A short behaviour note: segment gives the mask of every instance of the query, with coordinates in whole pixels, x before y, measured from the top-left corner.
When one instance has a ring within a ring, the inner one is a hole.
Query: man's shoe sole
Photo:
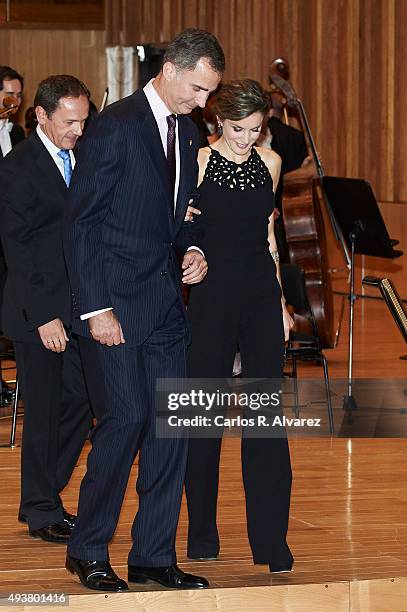
[[[149,578],[145,576],[134,574],[128,574],[128,582],[139,584],[159,584],[164,587],[173,589],[182,590],[187,590],[202,589],[209,588],[206,586],[195,586],[189,585],[181,586],[183,585],[177,586],[176,585],[172,586],[157,579]]]

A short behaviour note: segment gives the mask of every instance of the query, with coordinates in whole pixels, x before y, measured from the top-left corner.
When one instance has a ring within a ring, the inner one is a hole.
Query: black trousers
[[[190,302],[189,318],[191,323],[192,343],[188,353],[188,375],[193,378],[212,378],[231,377],[236,347],[240,347],[243,377],[278,379],[282,378],[284,341],[280,298],[281,294],[276,278],[268,291],[263,291],[261,277],[259,283],[238,293],[235,286],[229,291],[219,284],[216,298],[195,296],[198,302]],[[291,566],[291,554],[286,543],[292,477],[287,437],[261,438],[246,437],[243,433],[241,448],[243,478],[246,500],[248,535],[255,563],[271,563],[277,566]],[[219,551],[219,536],[216,522],[221,439],[191,439],[189,445],[186,478],[185,483],[189,517],[188,546],[188,557],[215,557]]]
[[[65,352],[58,354],[46,349],[42,345],[19,342],[14,343],[22,397],[24,404],[24,416],[21,458],[21,493],[20,512],[27,517],[29,529],[38,529],[63,519],[62,504],[59,494],[68,483],[81,451],[92,422],[92,417],[82,367],[77,337],[71,336]]]
[[[146,566],[167,566],[175,563],[175,540],[181,501],[187,451],[186,439],[157,439],[155,435],[155,387],[157,378],[184,378],[186,374],[186,327],[181,304],[174,288],[168,287],[169,295],[159,323],[149,338],[140,346],[121,345],[114,347],[107,347],[93,341],[81,338],[86,376],[92,400],[102,404],[101,416],[91,436],[92,449],[88,457],[87,472],[81,484],[77,521],[68,546],[68,551],[73,557],[86,560],[105,560],[109,558],[108,545],[116,528],[131,469],[135,456],[139,452],[138,478],[136,487],[139,499],[139,508],[132,527],[133,545],[128,557],[129,563]]]

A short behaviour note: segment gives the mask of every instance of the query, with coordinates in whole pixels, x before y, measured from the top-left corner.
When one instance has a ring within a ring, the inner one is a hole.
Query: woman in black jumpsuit
[[[254,147],[267,109],[267,98],[258,82],[247,79],[225,84],[216,99],[217,116],[223,130],[222,137],[211,146],[200,150],[198,158],[200,173],[199,224],[203,235],[202,244],[209,267],[207,278],[192,289],[188,309],[192,340],[188,355],[188,373],[191,378],[214,378],[231,377],[236,348],[240,347],[243,378],[282,379],[284,341],[292,322],[285,308],[277,274],[278,258],[273,229],[274,192],[277,186],[281,160],[272,150]],[[242,465],[246,502],[248,534],[255,563],[269,564],[271,571],[291,570],[293,558],[286,542],[291,484],[291,470],[287,438],[281,437],[265,438],[242,437]],[[198,559],[216,558],[220,550],[216,516],[221,439],[192,439],[190,440],[186,479],[186,490],[189,516],[188,557]]]

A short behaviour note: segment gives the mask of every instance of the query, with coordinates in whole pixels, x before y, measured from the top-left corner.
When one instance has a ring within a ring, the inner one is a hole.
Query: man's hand
[[[118,320],[112,310],[110,310],[88,318],[88,322],[89,328],[92,338],[96,341],[108,346],[118,345],[125,342],[121,326]]]
[[[192,248],[191,250],[187,251],[183,259],[182,266],[183,273],[182,282],[186,284],[195,284],[201,282],[206,275],[208,268],[206,260],[200,252]]]
[[[58,318],[57,318],[39,327],[38,330],[41,340],[45,348],[54,352],[60,353],[65,351],[67,342],[69,341],[64,327],[62,321]]]

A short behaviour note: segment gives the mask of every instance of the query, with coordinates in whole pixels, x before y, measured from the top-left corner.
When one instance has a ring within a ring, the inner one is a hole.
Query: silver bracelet
[[[273,259],[275,263],[279,262],[279,252],[277,251],[272,251],[270,252]]]

